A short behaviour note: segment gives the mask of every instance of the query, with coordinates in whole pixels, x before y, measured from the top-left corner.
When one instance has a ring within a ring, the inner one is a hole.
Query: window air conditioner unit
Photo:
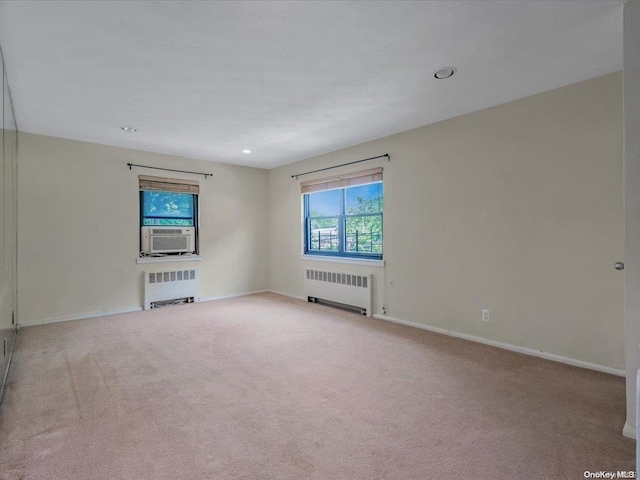
[[[142,253],[152,254],[157,253],[195,253],[195,227],[182,227],[166,226],[162,227],[156,226],[146,226],[141,228]]]

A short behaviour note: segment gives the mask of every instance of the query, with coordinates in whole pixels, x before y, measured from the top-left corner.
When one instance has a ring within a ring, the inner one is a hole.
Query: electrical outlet
[[[490,320],[490,311],[487,309],[482,309],[482,321],[485,322],[489,322]]]

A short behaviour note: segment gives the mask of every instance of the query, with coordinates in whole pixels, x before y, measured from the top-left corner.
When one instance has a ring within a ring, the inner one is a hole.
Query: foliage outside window
[[[196,195],[186,193],[182,193],[155,191],[141,191],[142,219],[142,226],[151,226],[155,225],[166,226],[195,226],[195,207]]]
[[[305,228],[305,254],[328,255],[357,258],[382,259],[383,247],[382,219],[383,209],[383,182],[377,182],[368,184],[304,194]]]

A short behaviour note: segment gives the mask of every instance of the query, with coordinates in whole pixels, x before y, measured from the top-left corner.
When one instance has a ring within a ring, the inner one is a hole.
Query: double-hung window
[[[336,178],[320,180],[302,183],[304,210],[304,254],[334,256],[381,260],[383,256],[383,192],[382,169],[375,169]]]
[[[141,231],[140,250],[144,254],[157,251],[168,252],[163,255],[198,251],[198,237],[199,231],[198,218],[198,207],[199,185],[196,181],[139,175],[140,203],[140,223]],[[148,245],[144,245],[147,232],[153,239]]]

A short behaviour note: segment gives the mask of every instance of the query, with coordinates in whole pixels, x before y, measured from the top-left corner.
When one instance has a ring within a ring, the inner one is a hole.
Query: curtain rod
[[[186,173],[198,175],[203,175],[206,180],[208,176],[212,176],[212,174],[211,173],[207,173],[188,171],[172,169],[158,167],[139,165],[140,164],[127,163],[127,167],[128,166],[130,170],[134,167],[138,167],[143,168],[160,170],[167,171],[183,173]]]
[[[368,158],[343,164],[311,171],[299,174],[293,175],[290,177],[296,179],[300,176],[306,175],[319,172],[337,168],[354,164],[368,161],[380,158],[387,157],[388,161],[390,161],[390,157],[389,154],[385,154],[377,156]]]

